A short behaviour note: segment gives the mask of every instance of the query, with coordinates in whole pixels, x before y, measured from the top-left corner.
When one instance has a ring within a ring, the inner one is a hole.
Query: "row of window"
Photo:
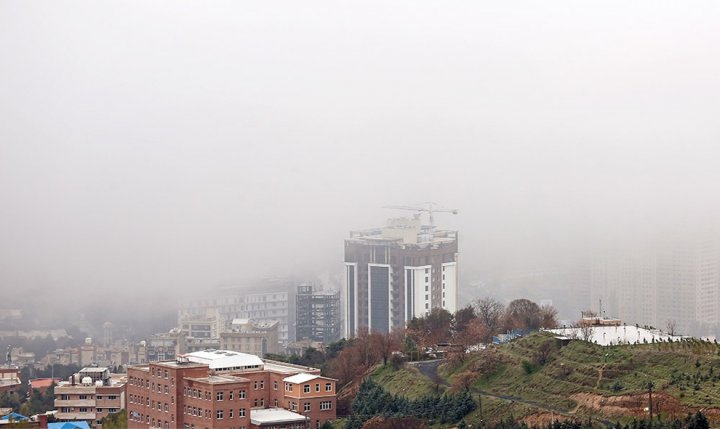
[[[199,417],[208,419],[212,419],[212,410],[199,407],[183,406],[183,414],[191,416]],[[216,410],[215,419],[221,420],[225,418],[225,410]],[[238,411],[237,416],[240,418],[246,417],[246,409],[241,407]],[[227,409],[227,418],[234,418],[235,414],[233,409]]]
[[[144,422],[150,426],[150,428],[170,429],[171,427],[170,423],[174,423],[174,418],[171,419],[171,422],[165,421],[158,419],[152,418],[152,419],[148,416],[141,414],[133,413],[128,414],[128,419],[133,421]],[[174,424],[171,426],[174,427]]]
[[[293,386],[295,386],[291,383],[285,383],[285,390],[289,392],[293,392]],[[307,384],[303,385],[303,392],[306,393],[310,393],[311,391],[311,386],[310,384]],[[331,392],[332,390],[332,383],[325,383],[325,391],[327,392]],[[320,392],[321,390],[321,384],[319,383],[315,383],[315,392]]]
[[[332,409],[332,401],[320,401],[320,410],[324,411]],[[292,411],[298,411],[298,405],[296,402],[288,401],[288,409]],[[303,404],[303,412],[311,412],[311,403],[307,402]]]
[[[183,396],[201,399],[210,400],[212,399],[211,392],[193,388],[185,387],[183,389]],[[229,393],[227,396],[228,400],[234,400],[234,390],[227,391],[222,391],[216,392],[215,401],[223,401],[225,397],[225,393]],[[246,399],[246,392],[244,389],[240,389],[237,396],[239,400]],[[264,388],[264,382],[262,388]]]

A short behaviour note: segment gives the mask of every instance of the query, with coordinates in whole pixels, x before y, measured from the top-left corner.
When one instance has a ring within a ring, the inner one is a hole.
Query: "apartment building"
[[[128,368],[128,420],[130,428],[171,428],[198,429],[206,428],[235,429],[273,428],[280,429],[319,428],[324,422],[336,419],[336,385],[334,379],[321,376],[318,369],[265,360],[254,355],[224,350],[207,350],[185,354],[174,361],[152,363]]]
[[[282,348],[291,340],[290,329],[295,309],[291,302],[291,295],[286,291],[280,290],[256,293],[248,293],[246,289],[240,288],[225,288],[207,296],[199,297],[181,303],[178,313],[178,321],[181,326],[186,325],[185,320],[194,320],[199,329],[203,320],[212,326],[203,328],[208,331],[211,337],[218,338],[220,332],[226,329],[233,319],[248,319],[258,322],[279,322],[278,340]],[[189,325],[185,330],[194,332]],[[196,330],[199,335],[205,331]]]
[[[20,388],[22,383],[21,378],[21,371],[17,366],[8,365],[10,366],[0,367],[0,394],[5,393],[12,393],[16,391]]]
[[[229,330],[220,334],[220,349],[252,354],[262,357],[268,353],[272,353],[276,354],[280,352],[278,340],[279,334],[279,322],[275,321],[269,322],[254,322],[248,319],[234,319]]]
[[[343,294],[345,317],[345,334],[348,338],[354,335],[361,326],[380,332],[386,333],[397,327],[404,327],[408,320],[425,315],[434,308],[441,308],[453,313],[457,310],[458,273],[457,268],[458,244],[456,231],[438,230],[433,226],[425,225],[418,217],[411,219],[406,218],[390,219],[385,227],[350,232],[350,238],[345,240],[345,285]]]
[[[55,416],[59,421],[84,421],[96,426],[106,416],[124,409],[126,405],[126,397],[127,377],[123,374],[111,374],[109,368],[99,367],[87,367],[70,377],[70,381],[62,381],[54,388],[55,398],[54,404],[57,412]]]

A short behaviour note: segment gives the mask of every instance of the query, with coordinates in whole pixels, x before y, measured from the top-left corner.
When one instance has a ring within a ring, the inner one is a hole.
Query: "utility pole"
[[[480,393],[478,397],[479,401],[479,405],[480,423],[480,429],[484,429],[484,422],[482,404],[482,393]]]
[[[649,400],[649,428],[652,429],[653,415],[652,391],[652,389],[654,385],[652,381],[648,381],[646,385],[648,390]]]

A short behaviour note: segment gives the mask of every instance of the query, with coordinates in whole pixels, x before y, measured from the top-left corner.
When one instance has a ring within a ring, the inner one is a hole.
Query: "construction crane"
[[[434,230],[434,218],[433,213],[441,212],[454,214],[458,214],[458,209],[448,209],[444,208],[437,203],[431,202],[425,202],[414,205],[393,205],[383,206],[383,208],[405,210],[417,212],[415,216],[418,217],[423,213],[428,213],[429,217],[430,227]]]

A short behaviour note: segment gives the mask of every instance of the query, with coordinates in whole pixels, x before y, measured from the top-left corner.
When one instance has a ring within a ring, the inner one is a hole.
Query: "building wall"
[[[420,299],[422,303],[414,302],[410,307],[416,316],[422,316],[417,312],[437,308],[444,308],[453,313],[457,310],[457,239],[447,242],[430,244],[426,246],[406,245],[396,242],[387,242],[383,244],[371,243],[353,239],[345,242],[345,284],[343,290],[343,297],[346,325],[345,330],[346,336],[351,336],[362,326],[383,332],[404,326],[408,319],[408,307],[406,302],[409,296]],[[429,290],[425,293],[425,278],[424,267],[429,267],[427,285]],[[423,268],[420,285],[416,270],[419,266]],[[408,284],[413,284],[413,294],[408,294]],[[411,274],[415,276],[407,282],[405,276]],[[426,303],[425,294],[429,297],[428,308],[424,308]],[[447,271],[443,280],[443,265]]]
[[[223,376],[232,376],[236,381],[213,382],[207,366],[194,364],[184,367],[180,364],[151,363],[147,366],[128,367],[128,419],[130,428],[159,427],[178,428],[226,428],[253,427],[250,422],[250,411],[254,408],[280,407],[288,409],[293,402],[299,413],[307,415],[313,423],[311,427],[315,428],[317,423],[336,419],[336,381],[324,377],[310,382],[311,392],[305,393],[302,385],[295,385],[292,392],[286,391],[283,379],[293,374],[264,369],[237,373],[223,373]],[[318,373],[316,369],[297,367],[297,373],[308,371]],[[329,405],[328,409],[321,409],[321,402]],[[305,404],[309,404],[309,411],[305,412]],[[315,387],[316,383],[320,385],[319,393]],[[330,390],[326,389],[325,384],[330,384]]]

